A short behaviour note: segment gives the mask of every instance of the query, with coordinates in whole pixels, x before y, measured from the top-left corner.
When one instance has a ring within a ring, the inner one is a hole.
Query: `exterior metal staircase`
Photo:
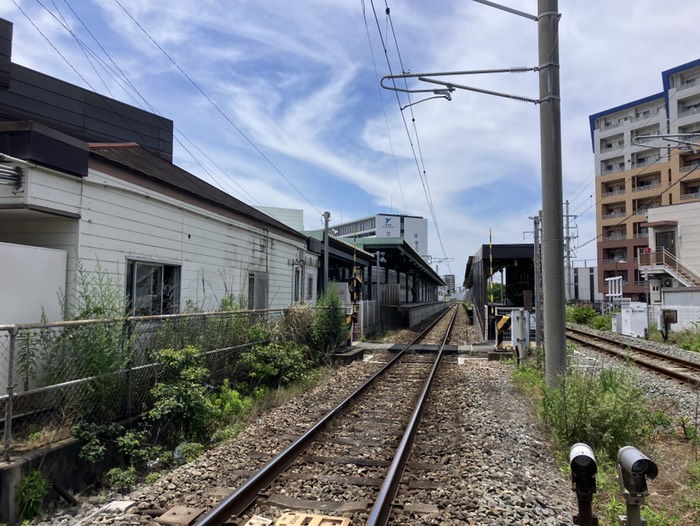
[[[652,252],[639,252],[639,267],[640,271],[645,271],[651,274],[666,273],[670,275],[686,287],[695,287],[700,286],[700,274],[687,265],[682,262],[664,248],[659,248]]]

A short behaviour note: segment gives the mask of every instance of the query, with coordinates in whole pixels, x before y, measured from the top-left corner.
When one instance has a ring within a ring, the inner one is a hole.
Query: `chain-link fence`
[[[153,359],[154,351],[169,348],[179,349],[191,344],[204,352],[209,384],[219,385],[224,378],[235,379],[238,373],[237,355],[261,338],[264,331],[256,331],[255,327],[268,328],[284,315],[284,310],[265,310],[206,313],[100,320],[86,320],[39,324],[0,326],[0,371],[5,371],[7,391],[0,398],[0,421],[3,426],[3,458],[8,461],[12,452],[25,450],[70,436],[73,426],[81,422],[104,424],[117,421],[143,413],[150,407],[149,394],[158,376],[158,369]]]

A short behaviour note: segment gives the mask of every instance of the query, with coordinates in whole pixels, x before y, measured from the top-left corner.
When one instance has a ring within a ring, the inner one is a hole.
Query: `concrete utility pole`
[[[571,257],[570,252],[571,248],[570,241],[571,240],[570,233],[569,201],[566,199],[565,206],[565,216],[566,221],[565,232],[565,283],[565,301],[567,302],[572,298],[571,283]]]
[[[565,327],[565,298],[563,237],[561,133],[558,34],[559,17],[558,0],[538,0],[538,40],[541,152],[542,186],[542,266],[544,297],[544,337],[546,382],[550,386],[557,385],[566,372]]]
[[[383,88],[406,93],[430,93],[441,95],[449,94],[456,89],[461,89],[538,104],[540,108],[541,161],[542,177],[542,257],[544,332],[545,366],[547,383],[551,386],[557,385],[566,372],[565,331],[565,299],[563,230],[561,137],[558,33],[559,17],[557,0],[538,0],[538,12],[536,16],[485,0],[473,0],[477,2],[538,22],[538,67],[425,73],[407,73],[384,76],[380,83]],[[451,81],[440,80],[434,77],[458,75],[525,72],[537,71],[539,75],[539,96],[538,100],[457,84]],[[384,81],[399,79],[416,78],[421,81],[445,87],[441,90],[427,89],[411,89],[384,84]]]
[[[323,215],[324,219],[324,249],[323,262],[324,266],[323,279],[323,293],[327,290],[328,283],[329,269],[329,220],[331,216],[329,211],[325,211]]]
[[[535,343],[537,348],[541,348],[542,344],[542,304],[541,285],[542,281],[541,276],[541,252],[540,239],[541,217],[541,210],[537,216],[533,216],[534,226],[534,275],[535,311],[536,315],[535,320]],[[539,365],[539,352],[537,355],[537,365]]]

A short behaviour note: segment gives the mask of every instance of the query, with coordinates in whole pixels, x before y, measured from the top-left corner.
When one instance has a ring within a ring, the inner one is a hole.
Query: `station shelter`
[[[468,259],[463,286],[470,292],[473,304],[473,323],[486,340],[497,340],[496,327],[498,319],[506,313],[516,309],[534,310],[535,299],[534,244],[483,244],[475,254]],[[498,293],[494,293],[494,281],[493,276],[499,281]]]
[[[329,236],[328,279],[338,283],[344,302],[348,305],[359,303],[358,314],[364,332],[378,332],[412,326],[446,308],[448,303],[438,300],[438,288],[445,285],[444,281],[416,251],[402,238],[375,238],[341,239]],[[321,288],[323,281],[323,230],[304,232],[309,238],[309,250],[320,254],[319,283]]]

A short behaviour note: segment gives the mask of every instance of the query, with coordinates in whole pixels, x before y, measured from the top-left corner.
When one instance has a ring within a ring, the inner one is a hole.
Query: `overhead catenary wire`
[[[670,158],[670,153],[665,153],[663,154],[659,154],[659,157],[650,164],[644,167],[636,176],[643,175],[653,168],[657,163],[664,159]],[[638,128],[643,128],[649,124],[656,116],[661,109],[658,109],[656,113],[651,114],[639,124]],[[597,199],[592,200],[594,201],[578,216],[580,217],[596,207],[598,203]],[[600,238],[602,234],[596,234],[595,237],[576,247],[575,249],[584,247]],[[632,145],[634,141],[634,137],[629,141],[625,141],[624,145],[620,147],[621,149]],[[587,178],[585,182],[588,184],[589,178],[594,180],[597,176],[595,170],[592,175]],[[667,124],[669,128],[677,121],[679,117],[675,117],[677,118]],[[617,226],[631,217],[629,216],[613,226]],[[625,176],[625,182],[627,183],[629,177]],[[657,195],[662,195],[667,189]],[[661,133],[659,137],[664,136]],[[663,147],[667,149],[669,147]]]
[[[369,26],[367,19],[365,1],[361,0],[363,17],[373,66],[377,80],[377,89],[381,106],[390,149],[397,181],[402,201],[404,211],[408,214],[408,209],[406,204],[399,172],[396,156],[394,151],[393,142],[389,125],[386,109],[382,95],[382,91],[379,85],[380,78],[374,54]]]
[[[396,99],[412,153],[413,157],[428,205],[436,232],[443,254],[446,255],[435,211],[425,175],[421,167],[418,154],[416,150],[417,146],[414,142],[411,135],[407,121],[401,110],[402,105],[400,100],[399,93],[395,90]],[[387,46],[381,28],[374,1],[370,0],[377,28],[389,71],[393,76],[393,70],[389,56]],[[388,5],[385,11],[388,18],[390,14]],[[396,44],[398,51],[398,41]]]

